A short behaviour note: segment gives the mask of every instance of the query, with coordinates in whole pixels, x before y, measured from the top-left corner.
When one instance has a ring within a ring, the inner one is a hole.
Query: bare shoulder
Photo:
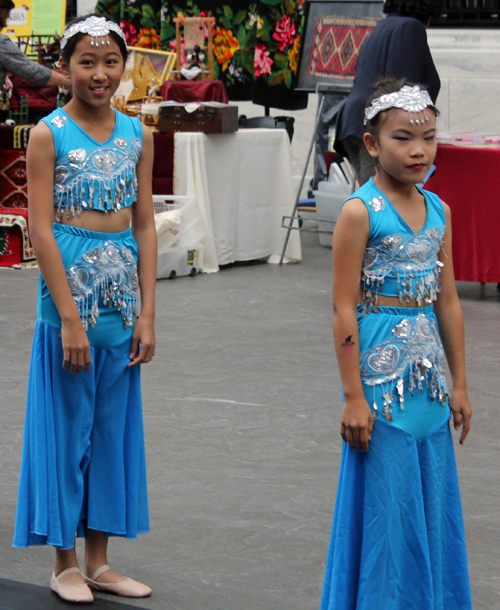
[[[333,240],[334,256],[352,256],[353,251],[359,252],[363,252],[369,238],[370,228],[369,214],[363,201],[358,198],[353,198],[345,202],[339,215],[334,231]]]
[[[39,145],[42,144],[46,145],[50,143],[53,148],[53,138],[51,130],[48,126],[44,121],[40,121],[37,125],[30,130],[29,137],[29,142],[28,146],[35,144]]]
[[[368,211],[365,204],[361,199],[357,198],[348,199],[343,205],[341,213],[345,216],[351,218],[356,219],[356,218],[360,219],[369,218]]]
[[[441,201],[445,213],[445,217],[448,219],[451,218],[451,210],[448,204],[446,204],[442,199]]]
[[[49,127],[41,120],[30,132],[26,156],[28,169],[32,170],[37,168],[43,172],[46,168],[54,164],[56,155],[54,141],[52,133]]]
[[[343,205],[339,217],[337,225],[357,228],[359,230],[369,230],[369,214],[365,204],[361,199],[357,198],[348,199]]]

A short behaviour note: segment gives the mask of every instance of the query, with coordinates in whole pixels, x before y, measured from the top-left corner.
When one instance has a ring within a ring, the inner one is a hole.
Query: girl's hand
[[[450,406],[453,416],[453,423],[456,431],[462,427],[462,431],[459,440],[460,444],[463,444],[470,430],[472,411],[466,390],[454,389],[450,400]]]
[[[75,374],[80,373],[82,370],[86,372],[89,370],[91,362],[91,356],[88,338],[80,318],[79,317],[72,321],[62,322],[61,335],[63,351],[63,368],[67,368],[70,364],[70,373]]]
[[[153,321],[143,316],[140,316],[136,323],[132,337],[130,356],[131,361],[128,366],[134,366],[138,364],[150,362],[155,353],[155,340],[154,325]]]
[[[368,404],[364,398],[352,400],[346,400],[343,409],[341,419],[341,435],[344,441],[349,444],[352,450],[356,451],[358,447],[362,451],[367,451],[369,447],[369,440],[371,440],[371,433],[373,429],[374,421],[372,413]]]

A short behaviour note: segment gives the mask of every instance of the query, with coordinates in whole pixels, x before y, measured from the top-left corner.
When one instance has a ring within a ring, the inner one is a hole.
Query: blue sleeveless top
[[[43,119],[52,132],[54,142],[56,158],[54,178],[54,204],[57,208],[56,221],[60,221],[65,209],[68,218],[81,214],[83,210],[93,209],[105,212],[131,206],[136,199],[137,187],[136,166],[142,150],[143,134],[140,121],[115,110],[115,127],[111,136],[105,143],[99,143],[90,136],[62,109],[57,109]]]
[[[400,303],[416,301],[420,305],[424,302],[430,304],[435,301],[440,290],[439,276],[442,264],[437,258],[442,245],[446,228],[444,209],[441,201],[437,195],[419,188],[425,199],[427,213],[423,228],[416,234],[407,224],[389,200],[371,179],[354,193],[349,199],[357,198],[363,201],[369,213],[370,231],[362,265],[361,284],[363,299],[363,314],[374,309],[379,294],[392,297],[399,297]]]

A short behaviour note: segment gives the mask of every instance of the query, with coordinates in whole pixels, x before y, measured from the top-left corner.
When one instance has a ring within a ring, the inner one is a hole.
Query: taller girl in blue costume
[[[432,165],[436,151],[436,112],[427,91],[390,79],[379,82],[366,110],[367,132],[363,138],[370,155],[378,160],[377,174],[345,202],[336,226],[333,243],[334,271],[334,337],[344,394],[341,428],[343,450],[334,519],[320,610],[472,610],[462,514],[455,460],[448,420],[451,408],[455,429],[461,428],[460,444],[464,442],[470,427],[471,411],[466,388],[463,318],[454,280],[451,250],[450,210],[436,195],[418,188]],[[452,374],[453,388],[449,398],[444,373],[445,354]]]
[[[73,98],[64,108],[53,112],[32,130],[27,154],[30,233],[41,271],[37,319],[28,386],[27,408],[14,546],[51,544],[56,548],[56,563],[50,587],[68,602],[92,602],[92,589],[141,598],[151,593],[149,587],[118,575],[107,566],[107,541],[110,534],[132,538],[149,530],[139,364],[150,361],[155,351],[154,322],[155,305],[156,247],[151,184],[153,152],[152,134],[138,121],[113,110],[109,101],[119,85],[127,56],[126,39],[118,26],[102,17],[93,16],[77,20],[67,27],[61,44],[62,68],[72,81]],[[85,536],[85,571],[80,572],[75,551],[75,534]],[[136,310],[136,294],[139,289],[141,300],[140,316]]]

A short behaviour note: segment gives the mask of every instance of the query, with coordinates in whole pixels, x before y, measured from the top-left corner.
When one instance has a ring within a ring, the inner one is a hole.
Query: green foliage
[[[283,83],[285,79],[287,74],[287,70],[281,70],[276,73],[271,75],[268,81],[269,86],[270,85],[277,85]]]
[[[162,25],[161,34],[162,38],[162,42],[165,41],[167,42],[167,46],[169,49],[168,42],[171,40],[175,40],[175,36],[176,32],[175,28],[171,23],[167,23],[165,21]]]
[[[226,30],[231,30],[232,28],[232,23],[230,19],[226,16],[225,15],[218,18],[218,24],[222,25]]]
[[[253,74],[254,68],[254,61],[255,53],[253,49],[245,49],[240,52],[238,56],[242,67],[244,71],[243,77],[246,72]]]
[[[275,23],[280,21],[283,15],[281,8],[279,9],[281,10],[271,9],[268,16],[270,17],[269,21],[271,29],[273,29],[275,24]]]
[[[296,3],[292,0],[284,0],[284,12],[288,13],[289,15],[293,15],[296,11]]]
[[[200,14],[201,12],[200,7],[199,9],[198,5],[194,4],[192,0],[187,0],[186,5],[187,8],[190,9],[187,16],[196,16]]]
[[[250,38],[249,33],[242,24],[240,26],[235,34],[240,44],[240,48],[245,48],[248,42],[249,36]]]
[[[121,0],[99,0],[95,9],[95,11],[97,14],[109,16],[113,21],[118,22],[120,21],[122,5],[121,7]]]
[[[134,22],[134,17],[136,12],[132,6],[130,6],[126,8],[127,13],[126,17],[124,14],[124,19],[130,21],[130,22]]]
[[[154,12],[152,6],[146,3],[142,5],[142,12],[141,25],[146,28],[151,29],[156,29],[156,21]]]
[[[288,66],[288,57],[285,53],[279,52],[278,52],[274,55],[274,59],[276,67],[280,69],[286,69]]]
[[[234,23],[237,25],[245,21],[245,20],[247,13],[246,11],[239,11],[234,18]]]
[[[270,42],[271,40],[271,32],[274,26],[274,23],[266,22],[264,22],[264,23],[260,29],[257,29],[257,38],[263,41]]]

